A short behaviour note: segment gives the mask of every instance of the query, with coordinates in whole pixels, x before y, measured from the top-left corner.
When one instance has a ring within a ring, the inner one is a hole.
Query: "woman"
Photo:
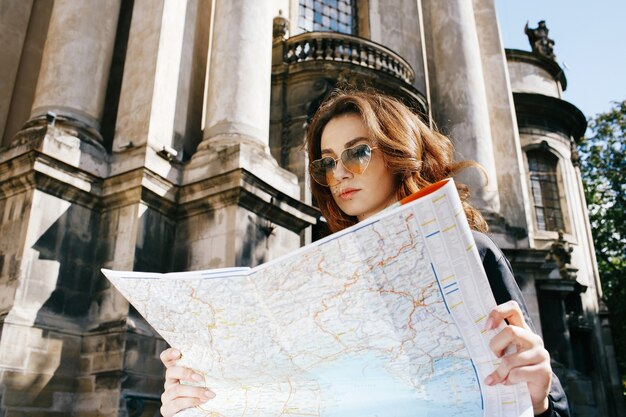
[[[340,92],[335,94],[320,107],[307,131],[307,149],[310,162],[311,191],[332,232],[339,231],[371,216],[424,187],[446,178],[469,166],[479,167],[475,162],[454,162],[452,143],[448,138],[430,129],[405,106],[395,99],[377,94],[358,92],[352,93]],[[501,364],[484,382],[489,385],[527,382],[535,415],[548,416],[569,416],[567,401],[557,378],[553,375],[548,352],[544,349],[542,339],[533,332],[523,299],[513,277],[509,263],[492,241],[482,233],[487,231],[487,225],[480,213],[466,201],[469,194],[466,187],[458,185],[465,213],[471,227],[475,230],[474,237],[498,305],[489,315],[485,328],[494,329],[506,320],[506,327],[491,340],[490,347],[498,357],[502,357]],[[167,417],[184,408],[201,404],[214,397],[212,392],[203,388],[181,385],[180,380],[201,381],[202,377],[191,370],[174,366],[181,352],[170,348],[160,355],[167,369],[161,412]],[[516,346],[516,353],[503,355],[509,346]]]

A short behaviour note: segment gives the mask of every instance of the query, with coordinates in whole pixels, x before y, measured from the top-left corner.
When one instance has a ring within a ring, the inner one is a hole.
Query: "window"
[[[530,181],[537,225],[539,230],[552,231],[564,230],[564,224],[561,206],[561,200],[559,190],[559,184],[557,176],[557,167],[558,161],[557,157],[548,151],[541,149],[528,151],[527,155],[530,174]]]
[[[348,34],[357,34],[357,23],[356,0],[299,0],[299,27],[304,31],[333,31]]]

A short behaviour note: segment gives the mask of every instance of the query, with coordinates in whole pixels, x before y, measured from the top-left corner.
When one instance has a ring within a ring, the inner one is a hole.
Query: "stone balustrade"
[[[349,63],[388,73],[408,84],[412,84],[415,78],[415,73],[406,60],[387,48],[374,42],[354,36],[330,32],[308,32],[286,39],[283,51],[283,62],[290,64],[295,64],[307,61],[329,61]]]

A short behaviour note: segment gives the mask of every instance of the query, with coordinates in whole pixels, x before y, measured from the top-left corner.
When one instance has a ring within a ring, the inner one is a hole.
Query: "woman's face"
[[[355,174],[347,170],[341,161],[338,161],[333,173],[337,184],[330,187],[333,198],[339,207],[345,214],[356,217],[360,221],[377,213],[392,204],[396,201],[396,190],[394,177],[384,164],[383,157],[380,149],[373,149],[370,163],[362,174]],[[327,124],[322,133],[321,142],[321,157],[340,158],[343,151],[356,145],[366,143],[375,148],[375,144],[370,141],[368,131],[360,116],[355,114],[345,114],[332,119]]]

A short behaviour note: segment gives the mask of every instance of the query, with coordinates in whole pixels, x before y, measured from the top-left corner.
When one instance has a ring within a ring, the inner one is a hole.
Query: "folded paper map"
[[[526,384],[487,386],[483,380],[498,366],[498,360],[488,348],[488,342],[499,330],[483,331],[486,317],[496,304],[452,179],[432,185],[380,214],[273,261],[251,268],[237,268],[164,274],[102,270],[106,276],[150,324],[172,346],[184,353],[178,364],[195,369],[206,376],[204,382],[217,396],[203,405],[180,412],[178,416],[318,416],[322,417],[509,416],[532,416],[532,408]]]

